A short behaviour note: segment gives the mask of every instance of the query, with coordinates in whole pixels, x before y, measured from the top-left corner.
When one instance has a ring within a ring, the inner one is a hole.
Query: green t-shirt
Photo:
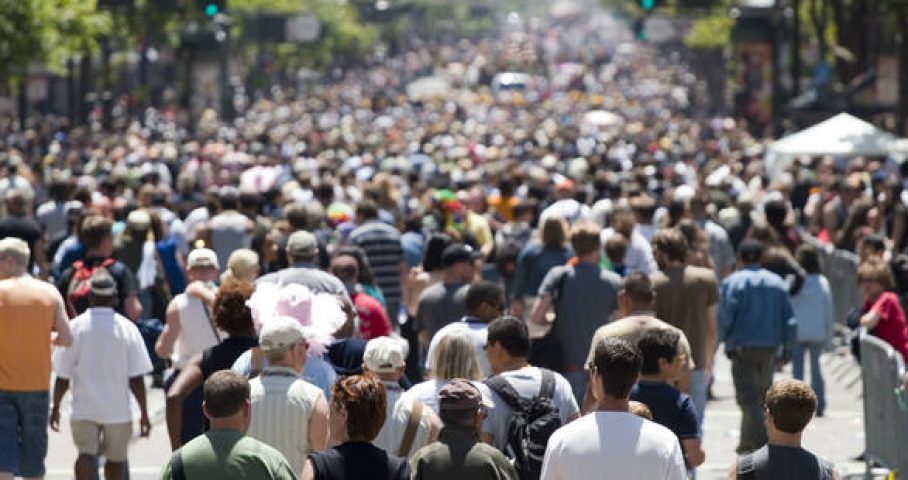
[[[214,430],[196,438],[183,446],[181,455],[186,478],[240,478],[248,480],[296,480],[297,476],[281,453],[273,448],[236,430]],[[169,460],[162,474],[162,480],[172,480],[171,463]]]

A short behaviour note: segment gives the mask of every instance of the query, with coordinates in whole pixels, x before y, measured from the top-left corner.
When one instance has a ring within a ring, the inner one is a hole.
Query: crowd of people
[[[0,122],[2,216],[0,229],[0,448],[0,478],[43,476],[48,424],[58,431],[65,392],[71,391],[70,428],[77,449],[76,478],[94,478],[103,455],[106,478],[124,478],[132,420],[130,394],[139,402],[141,436],[149,435],[145,375],[167,392],[166,423],[172,449],[162,477],[321,478],[686,478],[705,461],[702,429],[718,347],[729,357],[742,420],[733,479],[786,472],[787,478],[833,478],[832,466],[800,448],[801,431],[826,405],[818,358],[834,334],[831,288],[821,273],[816,241],[854,252],[862,261],[857,275],[866,301],[854,321],[908,357],[908,335],[902,303],[908,284],[908,216],[900,167],[886,159],[803,158],[778,173],[765,170],[760,143],[741,121],[700,116],[695,101],[703,88],[677,55],[627,41],[601,18],[587,24],[550,25],[493,41],[420,44],[412,51],[333,76],[299,93],[278,86],[227,122],[206,111],[192,134],[177,125],[173,112],[150,110],[142,120],[111,134],[49,118],[20,128]],[[514,67],[549,72],[506,96],[488,88],[496,73]],[[408,82],[433,71],[449,71],[452,86],[439,97],[408,97]],[[798,381],[772,382],[777,368],[791,360],[795,378],[803,377],[808,354],[812,388]],[[596,125],[586,114],[599,109],[620,113],[618,124]],[[566,63],[583,67],[565,82],[559,81]]]

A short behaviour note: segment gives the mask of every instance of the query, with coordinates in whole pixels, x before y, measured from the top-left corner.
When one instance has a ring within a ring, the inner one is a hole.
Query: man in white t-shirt
[[[643,358],[637,349],[622,339],[607,338],[597,345],[591,370],[592,391],[596,401],[596,410],[556,431],[549,439],[543,463],[541,480],[567,479],[578,480],[590,479],[685,480],[687,476],[680,445],[676,437],[669,429],[630,413],[628,404],[630,391],[639,378]]]
[[[469,286],[465,298],[466,316],[459,321],[447,325],[438,331],[432,338],[427,352],[425,368],[430,373],[433,369],[432,360],[434,356],[434,352],[441,339],[448,335],[459,333],[467,334],[473,342],[479,361],[480,368],[484,377],[491,375],[492,371],[484,351],[486,343],[486,331],[488,324],[503,312],[505,302],[503,289],[498,285],[491,282],[481,281]]]
[[[527,361],[530,345],[528,328],[525,322],[515,317],[507,316],[498,318],[489,324],[487,331],[486,355],[495,377],[485,381],[492,391],[495,415],[489,415],[493,420],[492,431],[496,448],[506,452],[508,437],[509,424],[514,412],[502,398],[495,388],[496,378],[502,378],[522,399],[531,399],[543,394],[543,377],[551,375],[551,399],[558,411],[563,426],[579,417],[580,413],[569,382],[561,374],[529,365]]]
[[[90,280],[90,308],[70,322],[73,340],[72,346],[56,351],[54,359],[54,372],[57,377],[54,389],[50,425],[54,431],[59,431],[60,404],[71,383],[73,393],[71,419],[71,429],[75,445],[79,453],[75,466],[76,480],[96,479],[98,454],[105,456],[105,479],[124,479],[127,449],[132,433],[132,415],[129,398],[130,390],[135,397],[140,409],[140,435],[147,438],[151,427],[146,406],[146,395],[143,376],[153,370],[141,333],[133,322],[115,312],[114,307],[119,301],[115,279],[104,269],[97,269]]]
[[[399,384],[399,380],[403,376],[406,364],[406,343],[389,337],[379,337],[371,340],[366,345],[363,357],[363,370],[374,374],[380,378],[385,386],[387,399],[386,420],[381,430],[372,443],[393,455],[409,457],[419,449],[435,441],[442,426],[441,421],[431,407],[416,399],[408,401],[401,401],[403,391]]]

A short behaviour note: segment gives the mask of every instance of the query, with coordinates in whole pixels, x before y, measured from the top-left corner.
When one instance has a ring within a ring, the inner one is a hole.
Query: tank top
[[[737,479],[744,480],[833,480],[833,466],[803,448],[774,445],[766,445],[750,454],[738,458],[737,465]]]
[[[216,329],[203,302],[198,298],[180,294],[174,298],[180,318],[181,330],[175,344],[172,358],[176,368],[180,369],[194,356],[219,343],[221,339],[226,338],[226,333]]]
[[[369,479],[376,480],[408,480],[411,476],[406,460],[389,454],[371,443],[349,441],[330,449],[310,454],[308,458],[312,461],[314,469],[314,479],[321,480]]]
[[[50,383],[51,363],[51,332],[54,325],[56,310],[62,303],[62,299],[58,302],[52,286],[27,276],[0,281],[0,339],[0,390],[25,392],[34,391],[47,391]]]

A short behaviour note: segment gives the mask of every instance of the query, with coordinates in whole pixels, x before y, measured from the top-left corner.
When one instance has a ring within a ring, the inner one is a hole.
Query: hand
[[[149,419],[147,413],[143,413],[140,418],[140,436],[144,438],[148,438],[150,434],[151,424]]]
[[[55,432],[59,432],[59,419],[60,415],[59,408],[60,407],[54,406],[50,414],[49,421],[49,425],[51,429]]]
[[[187,295],[198,298],[203,299],[207,297],[207,289],[202,281],[194,281],[187,286],[185,292]]]

